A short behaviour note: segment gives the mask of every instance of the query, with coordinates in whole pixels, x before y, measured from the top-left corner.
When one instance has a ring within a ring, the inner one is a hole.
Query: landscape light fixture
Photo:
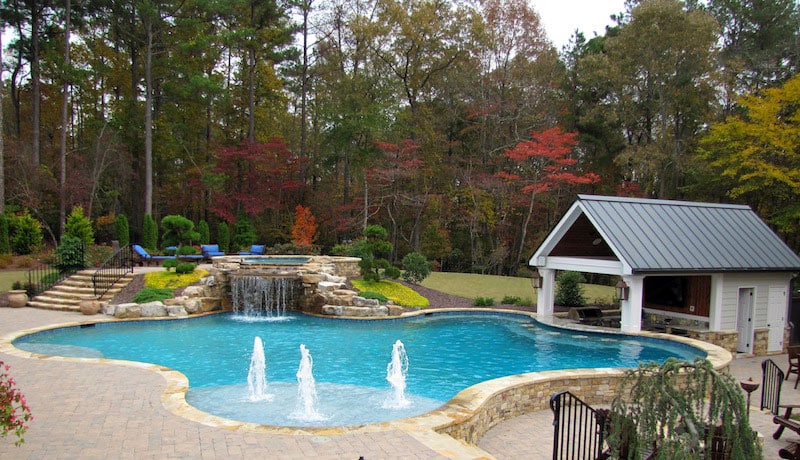
[[[620,281],[615,286],[617,298],[622,301],[628,300],[629,292],[629,287],[624,280],[620,279]]]

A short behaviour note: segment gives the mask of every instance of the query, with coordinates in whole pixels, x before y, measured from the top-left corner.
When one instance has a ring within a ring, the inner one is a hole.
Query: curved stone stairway
[[[27,306],[42,309],[80,312],[80,301],[85,300],[97,300],[94,293],[92,277],[96,270],[83,270],[76,273],[28,301]],[[130,283],[134,277],[134,273],[128,273],[122,278],[103,296],[99,300],[109,300]]]

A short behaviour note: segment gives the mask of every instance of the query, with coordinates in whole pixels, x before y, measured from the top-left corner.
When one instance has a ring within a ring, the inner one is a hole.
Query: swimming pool
[[[290,314],[282,321],[244,322],[229,314],[173,321],[146,321],[99,323],[93,326],[56,329],[21,337],[13,343],[19,348],[38,353],[68,356],[109,358],[154,363],[180,371],[188,377],[191,387],[186,397],[187,402],[201,409],[227,418],[271,425],[352,425],[406,417],[435,409],[465,388],[483,381],[510,375],[554,369],[619,367],[634,367],[643,361],[661,362],[670,356],[691,360],[705,353],[689,346],[662,340],[607,334],[573,332],[541,325],[526,316],[461,312],[428,315],[394,320],[370,321],[337,320]],[[319,389],[320,410],[327,419],[306,424],[269,415],[276,409],[286,416],[287,408],[278,409],[279,403],[290,404],[295,396],[300,344],[304,344],[313,355],[314,373]],[[403,341],[409,358],[406,392],[415,399],[411,412],[390,412],[382,414],[374,407],[390,390],[385,376],[395,340]],[[245,385],[254,336],[263,340],[269,392],[276,394],[272,401],[245,405],[253,414],[233,415],[208,405],[203,398],[224,408],[237,405],[247,392]],[[355,418],[340,418],[337,412],[341,406],[361,409]]]

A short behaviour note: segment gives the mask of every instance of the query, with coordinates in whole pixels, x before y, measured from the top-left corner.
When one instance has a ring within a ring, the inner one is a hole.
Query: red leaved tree
[[[548,192],[559,186],[596,183],[600,180],[600,176],[594,173],[580,173],[575,166],[578,160],[569,156],[574,150],[577,144],[577,133],[563,132],[559,126],[547,130],[531,132],[531,140],[520,142],[514,147],[505,151],[505,156],[514,162],[511,172],[502,172],[498,174],[506,180],[519,184],[521,194],[529,194],[528,208],[524,221],[520,241],[517,263],[522,260],[528,226],[532,215],[537,194]]]
[[[292,229],[292,235],[294,244],[301,248],[307,248],[312,245],[316,235],[317,226],[315,217],[313,215],[310,208],[298,204],[295,209],[295,217]]]

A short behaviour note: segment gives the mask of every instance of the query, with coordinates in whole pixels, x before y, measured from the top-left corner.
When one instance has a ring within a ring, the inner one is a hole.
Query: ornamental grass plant
[[[351,284],[360,291],[367,291],[381,294],[399,306],[422,308],[427,307],[431,304],[427,299],[411,289],[399,283],[385,280],[375,282],[360,280],[354,280]]]

